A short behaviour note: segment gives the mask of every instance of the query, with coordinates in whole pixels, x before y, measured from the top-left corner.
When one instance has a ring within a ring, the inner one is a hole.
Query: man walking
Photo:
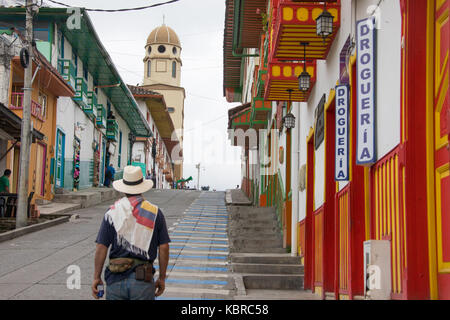
[[[153,300],[164,292],[166,273],[169,257],[169,244],[170,240],[164,216],[160,209],[143,198],[142,194],[151,189],[153,185],[153,181],[144,179],[141,168],[127,165],[124,169],[123,179],[114,182],[113,187],[118,191],[124,193],[126,196],[114,203],[106,213],[101,225],[96,242],[95,264],[94,279],[92,285],[92,294],[94,298],[98,299],[99,290],[97,285],[103,285],[101,274],[108,250],[110,246],[109,265],[105,270],[106,300]],[[156,272],[152,265],[156,258],[158,246],[159,248],[159,277],[155,283],[152,275]]]
[[[110,187],[111,182],[114,181],[115,170],[113,166],[110,164],[109,163],[106,169],[105,176],[104,186],[109,187]]]
[[[0,178],[0,193],[9,193],[9,184],[10,186],[9,178],[11,174],[11,170],[7,169],[4,171],[4,175],[1,177]]]

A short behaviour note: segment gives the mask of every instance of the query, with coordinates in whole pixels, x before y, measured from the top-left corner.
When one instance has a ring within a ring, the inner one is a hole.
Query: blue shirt
[[[161,210],[159,208],[153,233],[153,235],[148,252],[149,256],[149,261],[145,256],[134,254],[120,247],[117,242],[117,234],[113,225],[111,224],[104,218],[97,236],[96,243],[105,245],[107,247],[112,246],[109,255],[109,259],[120,258],[134,258],[151,262],[152,263],[156,259],[157,253],[157,248],[161,245],[171,242],[168,232],[164,216]],[[120,281],[128,277],[134,271],[135,267],[128,270],[122,273],[111,273],[108,267],[105,270],[105,279],[107,286],[115,282]]]

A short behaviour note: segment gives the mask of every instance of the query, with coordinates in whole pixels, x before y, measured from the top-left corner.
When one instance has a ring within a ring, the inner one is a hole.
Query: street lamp
[[[299,86],[299,90],[303,92],[307,92],[308,91],[310,87],[310,83],[311,77],[307,71],[306,70],[306,46],[310,44],[307,42],[301,42],[301,46],[302,44],[304,47],[304,68],[301,74],[299,75],[298,80]]]
[[[295,116],[290,112],[284,117],[283,118],[283,124],[286,128],[287,129],[291,129],[295,127]],[[294,89],[288,89],[286,90],[289,94],[289,107],[291,104],[291,94],[293,90]]]
[[[326,2],[324,8],[324,9],[320,15],[316,18],[316,32],[318,36],[322,37],[324,42],[327,37],[332,34],[333,28],[333,22],[334,18],[326,9]]]

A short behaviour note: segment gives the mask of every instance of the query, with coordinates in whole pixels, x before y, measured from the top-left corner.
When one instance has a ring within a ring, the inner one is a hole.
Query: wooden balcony
[[[76,80],[75,82],[76,76],[76,72],[75,67],[70,59],[58,59],[58,70],[61,75],[66,82],[75,90],[76,88]]]
[[[245,131],[246,130],[250,127],[251,123],[251,109],[247,109],[240,113],[235,116],[232,120],[231,125],[233,129],[241,129]]]
[[[87,85],[86,81],[82,78],[76,78],[76,82],[75,95],[72,99],[77,102],[84,108],[88,104]]]
[[[308,100],[311,91],[316,81],[316,62],[315,60],[306,64],[306,70],[311,77],[309,90],[305,92],[299,90],[298,77],[304,70],[304,64],[300,62],[298,63],[285,63],[277,62],[271,63],[269,62],[267,78],[265,89],[265,100],[272,101],[289,101],[289,94],[287,89],[292,89],[291,97],[291,101],[304,102]]]
[[[84,112],[88,114],[88,116],[92,118],[96,118],[97,114],[97,95],[92,91],[88,91],[87,94],[87,104],[83,106],[83,108]]]
[[[251,113],[251,127],[255,129],[261,129],[266,128],[267,124],[268,115],[271,114],[272,110],[272,106],[271,101],[266,101],[262,98],[255,97],[253,99]]]
[[[118,125],[116,120],[114,119],[107,119],[107,125],[106,136],[108,140],[117,141],[118,129]]]
[[[106,111],[102,104],[97,104],[97,110],[96,123],[98,127],[102,128],[106,128],[106,120],[107,114],[106,116]]]
[[[309,42],[306,51],[306,56],[307,60],[316,59],[322,60],[327,58],[328,53],[340,26],[340,1],[333,3],[327,3],[326,10],[334,17],[333,24],[333,31],[331,35],[324,39],[316,34],[316,18],[323,12],[324,8],[323,2],[295,2],[287,1],[280,1],[274,11],[275,17],[271,26],[272,30],[268,30],[271,37],[269,47],[269,61],[296,60],[303,60],[304,56],[304,48],[299,44],[302,42]]]
[[[23,110],[24,97],[24,93],[20,92],[12,92],[11,95],[10,104],[9,108],[12,110]],[[45,111],[43,107],[38,103],[32,99],[31,104],[31,114],[36,118],[42,121],[46,120],[45,119]]]

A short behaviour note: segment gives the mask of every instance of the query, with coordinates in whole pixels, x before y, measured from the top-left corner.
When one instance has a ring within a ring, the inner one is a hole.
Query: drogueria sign
[[[376,137],[375,126],[375,113],[376,103],[375,98],[376,82],[375,73],[376,45],[375,17],[357,21],[357,37],[356,41],[357,47],[357,139],[356,164],[369,165],[376,162],[376,146],[375,141]]]
[[[336,132],[335,137],[336,137],[335,148],[335,181],[345,181],[349,180],[349,112],[348,114],[349,106],[349,89],[347,85],[340,85],[335,88],[336,95],[335,120],[336,121],[335,128]]]

